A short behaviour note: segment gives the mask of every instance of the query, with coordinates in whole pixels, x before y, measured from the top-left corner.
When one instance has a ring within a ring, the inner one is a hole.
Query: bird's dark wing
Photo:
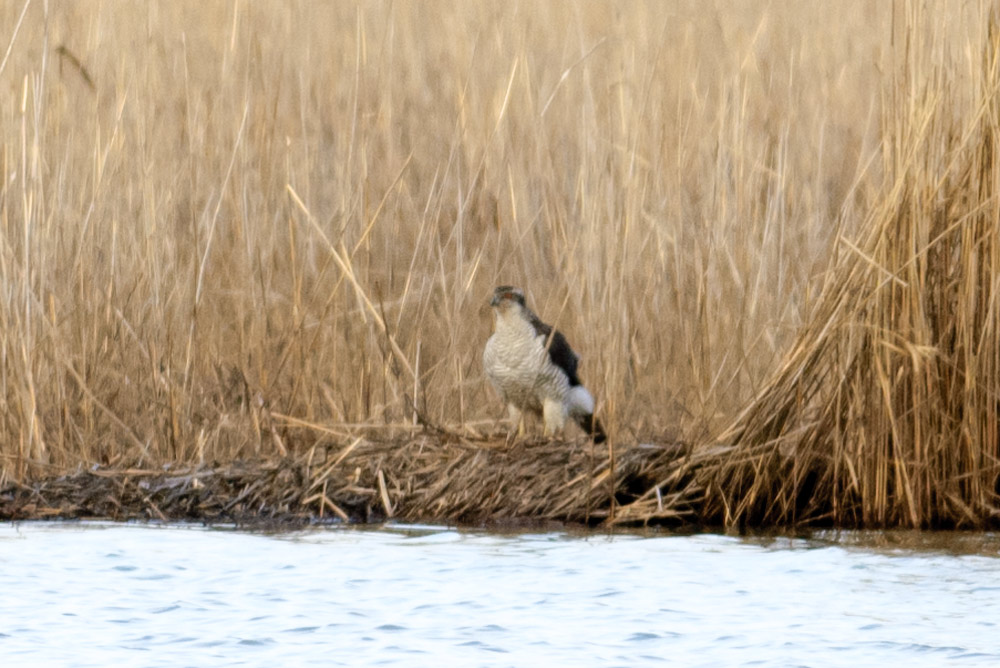
[[[553,363],[567,374],[570,386],[576,386],[581,384],[577,375],[578,359],[576,354],[571,348],[565,336],[556,329],[553,333],[553,328],[540,320],[532,314],[531,321],[537,334],[545,336],[550,358]]]

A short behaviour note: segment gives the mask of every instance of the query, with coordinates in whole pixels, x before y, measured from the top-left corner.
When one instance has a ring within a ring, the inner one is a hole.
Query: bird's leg
[[[543,417],[546,437],[552,438],[564,428],[567,415],[567,411],[566,407],[562,401],[546,398],[543,402]]]
[[[523,414],[514,404],[508,404],[508,415],[512,426],[507,438],[508,446],[515,438],[523,439],[525,431]]]

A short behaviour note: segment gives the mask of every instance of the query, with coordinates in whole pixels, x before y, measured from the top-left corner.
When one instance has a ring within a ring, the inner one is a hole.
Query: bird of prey
[[[541,321],[526,305],[523,291],[515,287],[503,285],[496,288],[491,301],[495,318],[495,331],[485,345],[483,361],[487,377],[507,406],[511,420],[521,428],[522,412],[543,416],[546,436],[553,436],[564,428],[567,418],[571,418],[598,443],[604,442],[606,436],[600,423],[594,416],[594,400],[577,375],[578,357],[562,333]]]

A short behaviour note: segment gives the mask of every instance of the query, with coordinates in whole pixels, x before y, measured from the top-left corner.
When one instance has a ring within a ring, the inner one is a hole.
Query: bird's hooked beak
[[[493,307],[497,307],[500,303],[501,299],[500,295],[495,294],[492,298],[490,302],[490,306]]]

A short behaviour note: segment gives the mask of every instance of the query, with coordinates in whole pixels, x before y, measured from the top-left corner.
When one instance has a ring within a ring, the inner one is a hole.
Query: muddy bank
[[[322,522],[374,522],[392,519],[414,522],[442,522],[465,525],[510,526],[555,523],[598,524],[649,521],[649,515],[629,517],[627,508],[653,487],[665,456],[677,446],[641,445],[617,448],[613,461],[606,448],[585,442],[479,442],[422,435],[382,440],[359,437],[340,443],[318,443],[296,457],[210,466],[118,469],[95,468],[7,483],[0,490],[0,521],[59,518],[180,521],[286,527]],[[656,518],[678,524],[696,521],[696,512],[689,498],[675,495],[657,505]]]

